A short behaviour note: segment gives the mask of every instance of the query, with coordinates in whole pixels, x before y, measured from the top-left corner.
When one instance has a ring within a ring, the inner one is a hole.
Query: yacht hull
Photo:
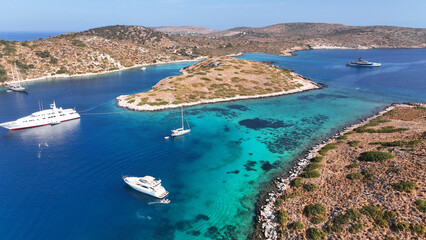
[[[27,129],[32,128],[45,126],[50,125],[55,125],[60,124],[56,122],[54,124],[50,123],[42,124],[38,125],[24,126],[16,124],[12,124],[15,122],[5,122],[7,123],[0,124],[0,126],[10,130],[11,131]],[[60,121],[60,123],[65,122],[78,119],[80,118],[80,116],[78,117],[66,120]],[[6,124],[11,123],[8,125]]]
[[[355,64],[349,63],[345,65],[348,65],[346,66],[359,67],[380,67],[381,65],[380,63],[366,64]]]
[[[184,129],[186,130],[182,130],[175,132],[174,131],[171,135],[172,137],[176,137],[188,134],[188,132],[189,134],[191,130],[189,129]]]
[[[155,197],[161,199],[167,196],[168,194],[168,193],[163,187],[161,191],[156,192],[141,186],[135,182],[135,180],[130,178],[136,178],[134,177],[130,177],[124,176],[126,177],[123,177],[124,182],[130,186],[130,187],[139,192]]]
[[[51,104],[51,109],[39,111],[32,114],[28,116],[17,119],[18,120],[2,123],[1,122],[0,127],[3,127],[12,131],[17,130],[39,127],[64,122],[80,118],[80,115],[73,109],[68,109],[56,108],[55,103]]]

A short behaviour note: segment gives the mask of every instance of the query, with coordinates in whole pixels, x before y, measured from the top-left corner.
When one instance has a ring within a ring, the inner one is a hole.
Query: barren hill
[[[69,33],[41,40],[20,42],[0,40],[0,83],[11,79],[10,68],[15,62],[24,78],[30,78],[63,77],[82,74],[94,74],[147,64],[195,59],[200,56],[221,56],[243,52],[260,52],[286,55],[295,50],[318,48],[416,48],[426,48],[426,28],[409,28],[385,26],[370,26],[362,27],[337,24],[311,23],[283,23],[260,28],[240,27],[222,31],[217,31],[196,26],[184,27],[161,27],[157,30],[140,26],[127,26],[119,25],[96,28],[78,33]]]
[[[208,103],[251,98],[273,96],[303,91],[318,88],[315,84],[287,70],[281,69],[275,66],[263,63],[229,57],[218,57],[207,59],[181,70],[182,75],[169,77],[162,80],[157,84],[150,91],[132,95],[125,95],[118,97],[118,105],[124,107],[135,110],[148,111],[156,110]]]

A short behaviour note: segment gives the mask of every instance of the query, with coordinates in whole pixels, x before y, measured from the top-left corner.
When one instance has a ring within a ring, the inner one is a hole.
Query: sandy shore
[[[202,56],[197,58],[189,60],[178,60],[174,61],[160,62],[148,64],[140,64],[129,67],[123,67],[119,69],[107,71],[104,71],[96,73],[88,73],[71,75],[67,74],[60,74],[51,76],[47,76],[22,80],[21,83],[23,82],[27,83],[28,82],[40,81],[42,80],[57,79],[70,78],[87,77],[96,76],[106,74],[123,71],[136,68],[140,68],[144,67],[168,64],[187,62],[194,62],[199,61],[207,57]],[[12,84],[17,82],[15,81],[7,81],[9,82],[0,83],[0,88],[2,85],[5,86]]]
[[[194,106],[204,104],[209,104],[223,102],[242,100],[262,98],[284,95],[296,93],[320,88],[316,83],[312,82],[298,74],[294,73],[290,73],[296,77],[297,77],[297,81],[304,85],[298,88],[286,91],[276,92],[267,94],[247,96],[239,96],[228,98],[224,98],[208,99],[201,101],[187,103],[177,104],[171,104],[156,106],[152,106],[147,104],[138,106],[136,102],[130,103],[125,100],[129,95],[123,95],[116,98],[118,106],[132,110],[137,111],[159,111],[168,109],[172,109],[176,108]]]
[[[277,231],[278,225],[275,216],[275,202],[280,196],[290,188],[290,181],[294,179],[300,175],[305,167],[309,164],[311,159],[317,155],[318,151],[326,145],[337,140],[341,136],[367,123],[376,118],[377,118],[398,107],[406,107],[409,105],[401,104],[392,104],[376,114],[350,126],[346,127],[341,131],[329,138],[316,145],[302,155],[299,159],[295,160],[295,164],[288,173],[288,177],[284,178],[278,178],[274,180],[274,191],[267,193],[266,199],[262,200],[264,202],[258,207],[257,224],[256,222],[257,229],[261,229],[263,236],[255,236],[256,239],[262,238],[269,239],[279,239]],[[420,103],[415,105],[421,105]]]

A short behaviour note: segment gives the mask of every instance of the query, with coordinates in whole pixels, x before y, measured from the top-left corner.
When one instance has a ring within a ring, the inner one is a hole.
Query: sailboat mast
[[[184,125],[183,116],[183,109],[181,106],[181,114],[182,122],[181,120],[182,124],[182,129],[184,129]]]
[[[13,83],[15,80],[14,73],[13,66],[11,66],[11,68]]]
[[[18,70],[16,65],[16,61],[14,64],[16,73],[17,81],[18,86],[20,87],[21,86],[20,83],[20,78]]]

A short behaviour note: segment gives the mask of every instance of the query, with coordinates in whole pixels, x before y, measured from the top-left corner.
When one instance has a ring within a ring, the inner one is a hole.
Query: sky
[[[426,0],[353,0],[349,1],[343,0],[215,0],[0,0],[0,31],[80,31],[108,25],[138,25],[150,27],[161,26],[190,26],[195,25],[220,30],[241,26],[260,27],[279,23],[294,22],[311,22],[338,23],[355,26],[378,25],[385,25],[426,28]]]

